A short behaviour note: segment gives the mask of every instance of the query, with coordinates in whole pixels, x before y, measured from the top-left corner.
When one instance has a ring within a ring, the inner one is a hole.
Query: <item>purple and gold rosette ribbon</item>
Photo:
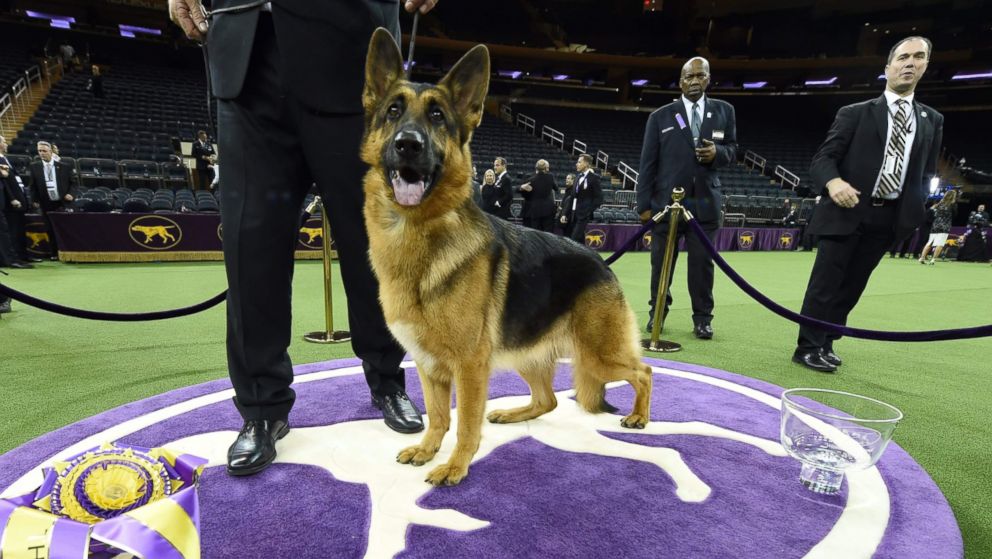
[[[125,551],[139,559],[200,559],[200,550],[197,481],[207,461],[191,455],[175,453],[163,448],[145,448],[108,443],[46,468],[44,481],[38,490],[16,498],[0,499],[0,556],[4,559],[77,559],[114,557]]]

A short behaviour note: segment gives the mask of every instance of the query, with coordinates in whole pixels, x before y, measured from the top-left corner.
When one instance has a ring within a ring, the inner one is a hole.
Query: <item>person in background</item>
[[[50,215],[53,212],[60,212],[65,210],[65,204],[70,203],[74,200],[71,190],[74,186],[74,175],[70,166],[57,161],[54,156],[52,144],[46,141],[38,141],[37,146],[38,160],[31,163],[30,170],[31,183],[34,189],[34,208],[41,211],[45,221],[52,249],[52,260],[58,260],[58,248],[57,241]]]
[[[956,204],[957,191],[951,190],[946,192],[940,201],[932,209],[934,220],[927,243],[924,247],[919,258],[919,263],[933,265],[940,256],[947,241]],[[932,256],[928,259],[931,248],[934,252]]]
[[[593,168],[593,158],[588,154],[581,154],[577,160],[576,165],[577,174],[574,187],[568,189],[562,201],[562,213],[560,221],[565,227],[565,235],[580,244],[585,244],[585,230],[595,211],[603,203],[604,197],[600,185],[600,179]]]
[[[91,76],[89,80],[88,87],[91,93],[95,98],[102,99],[105,97],[103,86],[103,77],[99,66],[95,64],[91,66]]]
[[[496,181],[494,187],[494,197],[491,201],[488,211],[493,214],[504,219],[509,220],[511,216],[511,205],[514,191],[513,187],[512,180],[508,173],[505,158],[497,157],[494,161],[493,168],[496,174]]]
[[[535,174],[519,187],[520,193],[524,200],[521,214],[524,226],[543,231],[552,232],[554,227],[554,217],[555,209],[554,200],[555,182],[549,171],[550,170],[548,161],[541,159],[536,162],[535,169]]]
[[[696,218],[712,243],[722,222],[723,197],[720,188],[719,170],[736,163],[736,111],[730,103],[711,98],[705,93],[710,81],[710,65],[706,59],[696,56],[683,65],[680,77],[681,98],[651,113],[645,128],[637,190],[637,211],[643,224],[671,203],[674,187],[683,187],[686,195],[682,203]],[[684,239],[688,257],[687,279],[692,308],[693,334],[700,339],[712,339],[714,264],[696,234],[688,234],[685,221],[678,224],[677,236]],[[669,226],[668,215],[655,225],[652,234],[649,314],[653,319]],[[669,288],[662,315],[666,317],[673,299]],[[677,250],[672,264],[673,270],[679,256]],[[654,324],[649,318],[648,331]]]
[[[483,182],[480,188],[480,206],[484,211],[493,215],[497,215],[498,208],[496,204],[498,193],[496,182],[496,174],[493,169],[487,169],[484,173],[483,178]]]
[[[209,189],[211,182],[211,166],[214,162],[216,153],[212,143],[208,140],[208,136],[206,130],[199,130],[197,133],[197,139],[193,144],[191,150],[191,155],[195,159],[197,180],[196,185],[198,189],[205,190]]]
[[[930,192],[930,181],[936,172],[942,137],[943,115],[915,99],[915,88],[927,69],[932,52],[931,41],[914,35],[897,42],[890,51],[885,68],[886,89],[878,98],[842,107],[838,112],[825,140],[813,158],[810,173],[813,184],[823,195],[808,229],[819,237],[817,253],[800,314],[843,326],[860,298],[873,271],[894,241],[904,239],[925,220],[924,204]],[[832,373],[843,362],[832,346],[841,335],[804,324],[800,328],[792,361],[814,371]]]

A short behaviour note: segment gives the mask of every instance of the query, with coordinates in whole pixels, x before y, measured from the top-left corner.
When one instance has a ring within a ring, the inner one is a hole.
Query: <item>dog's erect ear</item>
[[[484,102],[488,89],[490,74],[490,62],[488,49],[483,45],[477,45],[463,56],[440,82],[440,86],[446,88],[451,92],[455,108],[464,122],[470,123],[473,128],[481,122]]]
[[[374,108],[394,82],[402,78],[404,74],[402,58],[399,48],[392,36],[386,29],[380,27],[375,30],[370,43],[366,61],[365,78],[365,84],[362,96],[363,106],[367,112]]]

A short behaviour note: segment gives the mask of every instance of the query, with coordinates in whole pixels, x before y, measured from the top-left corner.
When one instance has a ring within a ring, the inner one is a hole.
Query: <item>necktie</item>
[[[53,166],[49,163],[48,162],[45,166],[46,174],[46,180],[49,181],[54,181]]]
[[[699,111],[699,101],[693,104],[692,110],[691,123],[690,124],[694,142],[698,147],[699,143],[701,122]]]
[[[886,150],[886,158],[893,158],[895,163],[890,166],[892,172],[888,173],[884,172],[881,174],[875,196],[883,197],[898,191],[901,183],[902,171],[902,161],[905,148],[905,142],[907,119],[907,102],[901,99],[896,102],[897,108],[896,113],[893,117],[893,125],[889,141]]]

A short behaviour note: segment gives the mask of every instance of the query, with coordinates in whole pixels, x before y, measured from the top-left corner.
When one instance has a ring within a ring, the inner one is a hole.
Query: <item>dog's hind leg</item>
[[[613,289],[607,287],[600,291],[584,294],[578,303],[573,328],[575,352],[573,363],[576,400],[584,409],[593,413],[603,411],[606,404],[604,397],[606,383],[621,380],[627,381],[636,393],[633,411],[620,422],[624,427],[643,428],[649,420],[652,376],[650,367],[640,362],[640,353],[636,320],[617,287]]]
[[[451,388],[451,373],[441,367],[436,366],[429,370],[423,366],[418,366],[418,372],[423,390],[426,410],[428,417],[428,424],[427,429],[420,443],[402,450],[397,457],[397,462],[420,466],[432,460],[438,451],[442,441],[450,426]]]
[[[488,392],[488,381],[490,373],[489,358],[452,365],[460,369],[456,381],[456,407],[458,415],[457,441],[451,456],[446,464],[437,467],[428,474],[426,481],[434,485],[457,485],[467,474],[470,463],[479,447],[483,419]]]
[[[487,415],[487,419],[493,423],[513,423],[533,419],[554,410],[557,405],[557,400],[553,390],[552,383],[555,365],[554,361],[540,364],[530,365],[520,368],[519,374],[529,385],[531,392],[531,403],[527,406],[503,410],[494,410]]]

